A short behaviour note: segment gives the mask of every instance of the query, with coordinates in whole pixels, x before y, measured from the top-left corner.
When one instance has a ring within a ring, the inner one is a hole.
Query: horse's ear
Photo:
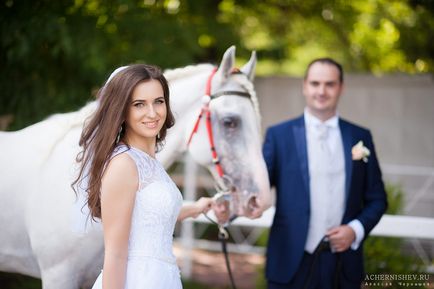
[[[253,81],[255,74],[255,69],[257,60],[255,51],[253,51],[249,60],[248,63],[247,63],[240,69],[242,73],[246,75],[250,81]]]
[[[232,46],[228,48],[224,54],[218,70],[216,73],[216,77],[217,76],[223,81],[228,78],[231,73],[233,67],[235,62],[235,46]]]

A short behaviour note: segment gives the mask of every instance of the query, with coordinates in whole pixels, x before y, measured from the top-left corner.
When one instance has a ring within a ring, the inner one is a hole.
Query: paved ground
[[[223,254],[198,249],[194,249],[192,256],[193,260],[192,279],[197,282],[211,286],[220,287],[224,288],[230,285],[229,276],[227,271]],[[250,254],[240,254],[230,253],[229,256],[232,270],[237,288],[240,289],[255,289],[256,283],[263,273],[264,258],[262,255]],[[182,257],[182,249],[179,247],[175,247],[174,251],[182,271],[183,270]]]

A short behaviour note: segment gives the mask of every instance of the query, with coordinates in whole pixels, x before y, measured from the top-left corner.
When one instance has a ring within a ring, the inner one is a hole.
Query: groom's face
[[[341,82],[338,68],[331,64],[325,63],[317,62],[312,64],[303,83],[303,93],[306,99],[306,104],[310,112],[318,117],[324,117],[322,116],[330,117],[336,114],[337,105],[342,91],[343,85]]]

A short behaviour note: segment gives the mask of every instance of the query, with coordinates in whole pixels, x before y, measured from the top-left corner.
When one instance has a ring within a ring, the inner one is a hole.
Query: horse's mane
[[[89,102],[84,106],[77,111],[70,112],[66,113],[59,113],[52,115],[48,117],[43,121],[48,122],[54,122],[58,123],[62,121],[63,121],[63,125],[66,127],[73,127],[77,125],[82,125],[84,120],[91,116],[94,111],[96,110],[97,106],[97,100],[92,100],[94,101]]]
[[[261,120],[261,116],[259,106],[259,101],[256,94],[253,83],[247,80],[247,79],[248,78],[239,76],[236,79],[240,84],[242,86],[249,92],[252,103],[257,116],[258,123],[258,127],[260,127]]]
[[[211,64],[199,64],[195,65],[191,65],[181,68],[171,69],[164,71],[164,74],[166,78],[169,82],[174,81],[182,77],[185,77],[201,73],[205,71],[212,70],[210,69],[214,66]]]
[[[201,73],[211,70],[214,66],[211,64],[198,64],[196,65],[190,65],[182,68],[178,68],[164,71],[164,75],[169,82],[174,81],[183,77],[187,77],[193,75]],[[252,83],[243,78],[239,77],[237,80],[249,93],[251,95],[251,99],[256,113],[258,118],[260,124],[261,117],[259,107],[259,103],[254,87]]]

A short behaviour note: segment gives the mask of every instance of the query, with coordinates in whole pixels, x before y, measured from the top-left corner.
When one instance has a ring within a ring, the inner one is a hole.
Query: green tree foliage
[[[240,18],[244,20],[239,29],[245,48],[258,50],[260,61],[259,70],[266,74],[302,74],[308,62],[314,57],[331,56],[342,62],[348,71],[381,73],[390,72],[423,73],[434,71],[434,42],[432,37],[434,30],[434,2],[419,0],[327,0],[319,1],[273,0],[257,2],[253,5],[248,5],[249,1],[226,0],[221,5],[225,16],[230,23]]]
[[[186,1],[181,4],[179,1],[136,1],[132,0],[106,1],[98,0],[20,1],[8,0],[0,5],[1,21],[1,41],[0,62],[3,77],[0,81],[0,114],[14,113],[15,121],[11,129],[16,129],[40,120],[49,114],[75,109],[83,105],[103,82],[114,68],[124,64],[139,62],[153,63],[165,68],[182,66],[193,63],[214,60],[227,48],[228,43],[237,44],[237,38],[229,24],[217,20],[217,2],[211,0],[203,1]]]
[[[257,73],[262,75],[279,74],[301,75],[306,65],[312,58],[327,55],[335,58],[343,63],[347,71],[382,73],[398,72],[415,73],[425,73],[434,71],[434,16],[434,1],[426,0],[270,0],[264,1],[228,0],[59,0],[4,0],[0,6],[0,24],[1,38],[0,61],[3,76],[0,80],[0,115],[13,114],[15,121],[9,129],[17,129],[40,120],[50,114],[76,109],[88,101],[114,68],[128,63],[141,62],[153,63],[165,68],[172,68],[200,62],[217,62],[227,47],[234,44],[238,47],[238,56],[244,60],[248,57],[250,50],[258,50],[259,62]]]

